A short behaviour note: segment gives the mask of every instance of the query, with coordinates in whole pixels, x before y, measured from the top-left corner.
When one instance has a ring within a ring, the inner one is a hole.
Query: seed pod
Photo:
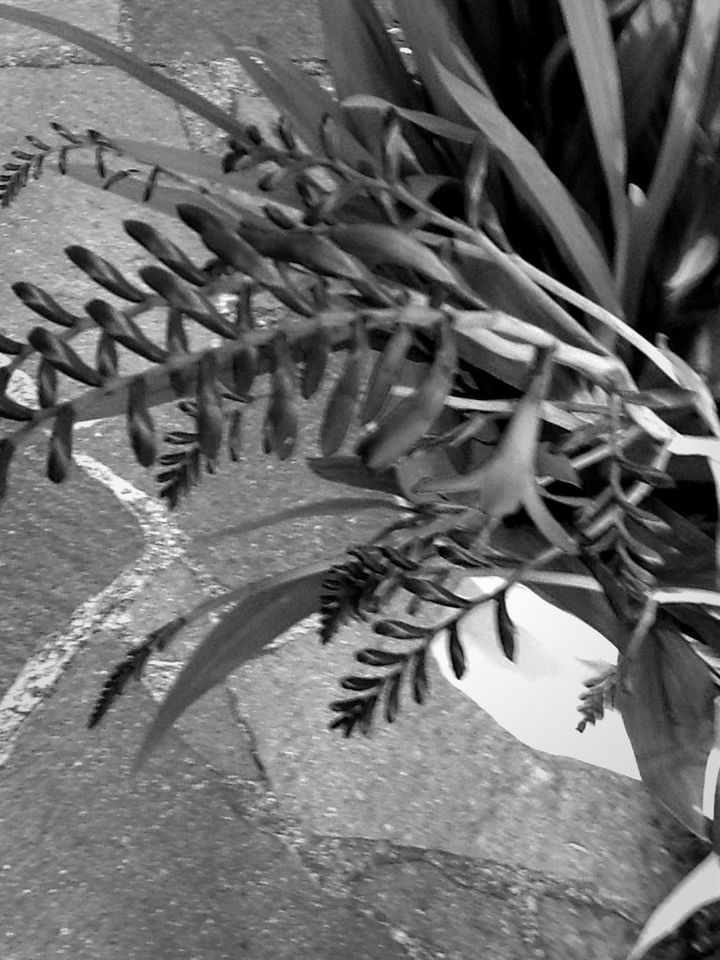
[[[402,673],[398,672],[391,677],[387,683],[385,688],[386,692],[385,697],[385,718],[388,723],[393,723],[396,718],[399,707],[399,691],[402,678]]]
[[[413,334],[410,326],[401,322],[383,349],[374,366],[368,384],[366,396],[360,415],[360,422],[364,424],[377,418],[393,386],[398,381],[408,351],[412,342]]]
[[[358,401],[360,389],[360,363],[357,347],[355,346],[348,356],[342,373],[334,387],[325,409],[320,428],[319,443],[323,457],[330,457],[340,449],[350,427]]]
[[[449,628],[448,633],[448,652],[452,668],[454,675],[457,679],[461,679],[465,672],[466,668],[466,660],[464,650],[460,641],[458,631],[457,622],[453,622]]]
[[[231,419],[228,434],[228,453],[230,458],[233,462],[237,462],[240,458],[242,439],[243,408],[240,408],[234,411]]]
[[[65,175],[67,171],[67,159],[69,151],[68,145],[64,145],[59,148],[57,155],[57,161],[58,169],[61,175]]]
[[[15,450],[15,446],[10,438],[5,438],[0,441],[0,503],[4,499],[7,493],[7,486],[10,464]]]
[[[197,286],[203,286],[207,281],[207,277],[186,255],[179,247],[164,237],[149,224],[136,220],[125,220],[122,225],[129,235],[162,263],[183,279]]]
[[[443,606],[460,609],[466,609],[472,606],[472,601],[455,594],[446,588],[429,580],[404,575],[401,582],[403,589],[423,600]]]
[[[212,332],[229,339],[235,339],[235,329],[229,324],[209,301],[185,281],[164,269],[150,265],[142,268],[139,272],[142,279],[166,300],[170,306],[192,317]]]
[[[153,362],[162,363],[168,359],[168,353],[148,338],[136,323],[107,302],[100,299],[95,299],[90,301],[85,305],[85,309],[89,316],[102,328],[103,332],[123,346],[142,357]]]
[[[266,217],[276,226],[282,229],[293,229],[298,227],[297,222],[286,213],[282,208],[272,204],[265,204],[262,209]]]
[[[426,668],[426,650],[422,646],[413,657],[412,660],[413,667],[412,680],[413,697],[416,703],[423,705],[428,687]]]
[[[489,150],[485,137],[478,136],[473,144],[470,158],[467,166],[464,180],[465,212],[467,222],[474,229],[478,229],[480,224],[481,205],[484,194],[488,168]]]
[[[18,403],[6,395],[0,395],[0,417],[18,422],[26,422],[32,420],[34,415],[33,409],[23,404]]]
[[[251,344],[246,344],[232,357],[232,369],[233,387],[236,394],[241,397],[249,396],[252,385],[257,375],[258,367],[257,349]]]
[[[147,203],[150,199],[155,188],[158,177],[161,172],[161,168],[157,165],[152,168],[149,174],[144,185],[141,200],[142,203]]]
[[[441,324],[438,346],[429,373],[416,393],[402,401],[382,419],[375,430],[362,442],[358,451],[368,467],[373,470],[381,470],[389,467],[401,457],[408,453],[422,438],[443,410],[445,401],[452,387],[457,366],[457,355],[450,323],[446,320]]]
[[[325,326],[319,323],[315,330],[307,337],[303,344],[303,364],[301,376],[301,392],[304,399],[309,399],[318,391],[326,370],[331,348],[329,334]]]
[[[272,375],[270,398],[263,427],[263,447],[266,452],[275,452],[280,460],[284,460],[292,454],[296,443],[298,428],[298,420],[295,408],[295,379],[291,370],[284,336],[278,336],[274,342],[275,363]]]
[[[293,152],[297,150],[297,141],[291,121],[286,116],[282,115],[278,118],[277,125],[277,132],[280,140],[288,151]]]
[[[22,342],[14,340],[0,333],[0,353],[6,355],[15,356],[21,354],[24,348],[24,344]]]
[[[120,298],[135,303],[143,303],[147,298],[147,294],[126,280],[123,276],[111,263],[87,249],[79,245],[72,245],[65,248],[66,255],[84,272],[95,282]]]
[[[399,620],[391,619],[380,621],[375,623],[373,628],[376,633],[396,639],[406,640],[409,639],[421,639],[426,638],[432,632],[432,628],[425,627]]]
[[[166,338],[166,348],[171,357],[187,353],[189,350],[189,344],[187,336],[182,320],[182,314],[178,309],[170,308],[167,315]]]
[[[507,608],[506,593],[504,592],[498,595],[495,605],[496,619],[496,627],[499,639],[503,652],[508,660],[514,661],[516,628],[514,623],[510,617]]]
[[[96,346],[95,367],[104,379],[110,379],[117,376],[119,365],[118,352],[114,339],[103,331],[99,337]]]
[[[80,319],[59,305],[52,297],[39,287],[31,283],[25,282],[18,282],[12,285],[12,290],[26,306],[45,319],[67,328],[73,327]]]
[[[56,369],[46,360],[43,358],[40,362],[37,373],[37,388],[39,404],[43,408],[53,407],[57,401],[57,390],[58,382]]]
[[[66,403],[60,407],[55,418],[53,429],[49,444],[47,464],[47,476],[53,482],[58,484],[64,481],[68,474],[72,458],[72,434],[75,414],[71,403]]]
[[[99,373],[85,364],[73,349],[56,335],[41,327],[36,327],[28,334],[28,342],[35,349],[56,368],[70,377],[92,387],[102,386],[102,378]]]
[[[154,424],[147,406],[146,395],[146,385],[143,376],[138,376],[130,384],[128,390],[127,415],[127,425],[130,442],[134,453],[139,464],[144,467],[150,467],[154,463],[156,454],[156,445]]]
[[[215,461],[218,455],[222,441],[224,420],[221,405],[221,400],[216,379],[215,360],[212,354],[208,353],[203,356],[199,364],[198,373],[197,406],[196,422],[200,449],[202,454],[210,461]]]

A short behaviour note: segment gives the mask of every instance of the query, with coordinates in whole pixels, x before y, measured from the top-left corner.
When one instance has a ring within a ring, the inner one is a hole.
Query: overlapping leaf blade
[[[234,606],[203,640],[186,663],[151,724],[135,761],[134,770],[139,770],[155,750],[174,722],[196,701],[244,663],[261,655],[269,643],[290,627],[319,609],[322,583],[327,571],[326,563],[319,563],[284,574],[277,574],[247,585]]]
[[[585,98],[589,117],[610,200],[616,239],[616,258],[624,256],[629,226],[626,190],[627,159],[622,98],[618,68],[605,0],[560,0]]]

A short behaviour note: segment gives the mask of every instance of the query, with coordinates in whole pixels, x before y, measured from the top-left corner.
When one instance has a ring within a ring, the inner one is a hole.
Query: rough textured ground
[[[57,490],[38,480],[41,453],[34,453],[13,474],[13,497],[0,514],[3,553],[0,580],[4,641],[0,681],[7,688],[17,668],[56,632],[55,647],[70,643],[66,669],[36,695],[26,687],[0,721],[41,703],[15,731],[0,778],[0,954],[5,960],[114,959],[198,960],[343,957],[469,960],[474,957],[621,960],[648,912],[684,870],[689,846],[634,782],[526,749],[434,673],[431,699],[423,709],[406,705],[397,723],[366,740],[345,742],[326,730],[328,703],[360,640],[352,629],[330,648],[319,648],[310,624],[296,629],[274,655],[250,665],[191,711],[137,780],[128,777],[131,759],[159,695],[208,625],[190,631],[118,705],[98,732],[84,729],[89,708],[108,667],[147,631],[220,586],[337,552],[376,522],[370,515],[321,526],[312,520],[216,546],[197,539],[243,516],[260,515],[328,492],[297,461],[281,466],[253,457],[205,482],[204,493],[163,524],[140,497],[132,514],[105,486],[77,468],[75,481]],[[248,0],[90,2],[43,0],[42,9],[103,32],[248,117],[269,118],[268,107],[221,55],[209,24],[251,40],[260,32],[316,73],[321,52],[315,4]],[[0,122],[0,149],[4,154],[30,131],[44,136],[47,119],[184,145],[209,147],[216,141],[206,125],[73,48],[33,33],[3,26],[0,36],[4,109]],[[139,213],[129,202],[46,176],[0,216],[0,285],[32,279],[75,308],[97,292],[61,253],[68,243],[83,243],[131,272],[147,259],[122,231],[119,220]],[[76,447],[150,495],[155,482],[129,459],[122,421],[83,427]],[[21,337],[30,316],[8,290],[4,303],[2,332]],[[81,630],[67,627],[71,610],[110,584],[100,615],[80,617]],[[142,566],[150,529],[164,540],[155,567]],[[193,252],[188,230],[163,221],[163,229]],[[317,416],[310,408],[304,445],[311,453]],[[204,29],[190,33],[191,14],[200,12]],[[258,445],[256,423],[247,442]]]

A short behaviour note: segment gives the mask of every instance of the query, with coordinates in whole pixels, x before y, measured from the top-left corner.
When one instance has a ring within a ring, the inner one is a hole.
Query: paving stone
[[[165,749],[135,781],[129,777],[129,765],[153,707],[137,684],[125,697],[122,711],[111,714],[100,728],[87,732],[84,724],[98,679],[103,675],[109,647],[118,647],[99,634],[64,678],[56,695],[27,722],[16,752],[0,778],[0,897],[3,907],[0,954],[8,960],[59,960],[68,956],[76,960],[146,960],[150,956],[159,960],[239,960],[322,960],[351,955],[359,960],[406,960],[406,954],[383,923],[361,912],[363,901],[339,902],[325,896],[288,847],[259,826],[256,817],[172,734]]]
[[[72,483],[59,488],[44,479],[46,459],[45,443],[40,443],[18,458],[11,472],[12,497],[0,512],[0,604],[2,611],[0,630],[0,699],[27,658],[37,650],[49,633],[61,630],[75,608],[107,585],[139,555],[143,545],[141,533],[134,518],[107,489],[76,469]]]
[[[223,55],[225,50],[211,30],[215,28],[241,44],[255,45],[257,35],[262,35],[288,55],[298,59],[322,56],[322,40],[316,0],[272,0],[262,3],[254,3],[247,0],[215,0],[210,4],[193,0],[129,0],[125,4],[126,15],[133,25],[133,50],[147,60],[164,63],[169,60],[186,59],[195,62],[211,60]]]
[[[452,851],[462,856],[514,864],[570,883],[591,884],[604,896],[630,899],[641,916],[666,892],[674,877],[673,862],[650,818],[652,809],[641,785],[574,761],[545,756],[520,744],[431,669],[431,694],[425,706],[417,707],[406,693],[397,722],[389,728],[379,717],[372,737],[346,739],[326,728],[331,715],[326,705],[341,694],[337,680],[354,669],[352,654],[370,641],[360,627],[350,629],[324,649],[313,634],[299,635],[270,658],[247,664],[230,682],[256,734],[261,757],[284,810],[312,833],[383,838],[401,844]]]
[[[545,897],[538,902],[538,917],[540,936],[548,960],[574,960],[581,957],[585,960],[625,960],[639,933],[638,926],[617,913],[603,912],[595,907],[571,903],[565,900]],[[648,960],[664,960],[677,955],[663,945],[659,945],[648,954]]]
[[[62,19],[114,42],[119,40],[118,28],[119,0],[14,0],[14,6]],[[65,58],[69,55],[78,55],[78,47],[46,33],[4,20],[0,20],[0,64],[12,65],[32,59],[38,63],[57,62],[57,58]],[[90,56],[83,52],[84,57]]]
[[[528,960],[529,946],[518,921],[526,905],[520,909],[509,896],[478,895],[477,891],[469,890],[451,882],[432,866],[419,861],[376,867],[356,885],[356,889],[387,917],[411,937],[416,938],[430,951],[449,960],[465,960],[472,957],[485,956],[498,960]]]

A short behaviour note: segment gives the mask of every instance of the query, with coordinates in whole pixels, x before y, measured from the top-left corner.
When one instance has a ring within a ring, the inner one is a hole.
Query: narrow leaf
[[[174,722],[197,700],[244,663],[261,655],[273,640],[296,623],[315,612],[319,607],[322,582],[327,571],[325,565],[318,564],[296,571],[272,576],[248,585],[235,605],[202,641],[188,660],[156,715],[134,763],[134,771],[138,771],[157,747]]]
[[[676,193],[696,138],[698,119],[704,103],[707,86],[717,51],[718,37],[720,33],[720,12],[716,0],[694,0],[682,56],[673,93],[673,97],[659,155],[645,201],[634,216],[627,275],[626,302],[627,315],[632,321],[639,302],[640,294],[657,236]]]
[[[583,90],[593,134],[608,190],[616,238],[616,258],[619,251],[623,256],[629,225],[626,186],[627,151],[625,137],[622,96],[618,66],[605,0],[561,0],[561,6]]]
[[[382,419],[375,430],[362,442],[359,453],[370,470],[384,470],[414,448],[442,412],[446,399],[453,385],[457,364],[457,356],[452,329],[448,320],[444,321],[440,328],[439,342],[430,371],[415,394],[403,400]]]
[[[391,388],[399,381],[402,368],[413,338],[412,329],[408,324],[400,322],[390,339],[384,346],[374,366],[368,383],[366,397],[360,415],[360,420],[363,424],[376,419],[389,395]]]
[[[514,187],[531,205],[541,217],[558,246],[563,252],[588,291],[607,309],[619,315],[620,306],[615,284],[603,254],[585,225],[572,198],[559,180],[550,170],[534,146],[515,128],[494,103],[436,61],[439,78],[453,98],[469,119],[484,135],[495,151],[496,158]]]

